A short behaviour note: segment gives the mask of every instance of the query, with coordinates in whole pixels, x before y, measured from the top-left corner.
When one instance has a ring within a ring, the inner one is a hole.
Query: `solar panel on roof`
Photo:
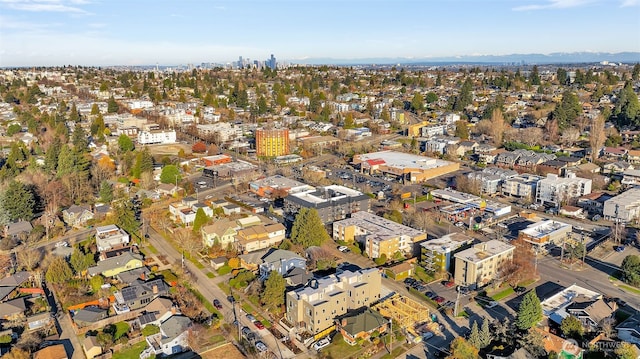
[[[141,325],[143,325],[156,321],[156,317],[155,313],[148,313],[139,317],[139,322],[140,320]]]
[[[127,287],[122,289],[122,294],[124,301],[129,301],[134,299],[137,298],[137,294],[136,289],[135,287]]]

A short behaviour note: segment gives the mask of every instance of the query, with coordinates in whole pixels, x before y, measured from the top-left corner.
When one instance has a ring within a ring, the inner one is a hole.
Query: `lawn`
[[[360,351],[363,348],[359,345],[352,346],[345,342],[341,334],[337,334],[333,339],[331,345],[330,345],[322,350],[327,354],[327,357],[336,358],[346,358],[350,357]]]
[[[636,288],[626,285],[620,284],[619,287],[626,291],[639,295],[640,295],[640,289]]]
[[[159,253],[157,249],[153,246],[149,244],[145,246],[147,247],[145,248],[148,248],[150,252],[154,254],[158,254]]]
[[[538,280],[534,278],[526,280],[525,280],[519,283],[518,282],[518,286],[526,287],[536,282]]]
[[[505,298],[514,293],[514,289],[513,288],[509,286],[509,287],[497,293],[490,298],[494,299],[492,300],[499,301]]]
[[[399,347],[393,349],[392,353],[388,353],[382,356],[380,359],[391,359],[400,357],[400,354],[404,352],[405,350],[403,346],[399,346]]]
[[[222,282],[220,283],[218,283],[219,288],[227,295],[231,294],[230,293],[230,288],[227,283]]]
[[[415,269],[415,274],[414,276],[418,279],[426,283],[431,283],[435,278],[431,275],[421,266],[416,266]]]
[[[215,274],[211,272],[207,272],[206,274],[208,278],[215,278]]]
[[[136,344],[125,350],[118,352],[115,353],[112,357],[112,359],[139,359],[140,355],[144,349],[145,349],[147,344],[145,340]]]

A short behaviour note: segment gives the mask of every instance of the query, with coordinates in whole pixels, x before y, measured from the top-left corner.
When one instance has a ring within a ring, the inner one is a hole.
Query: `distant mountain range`
[[[602,61],[629,63],[635,63],[640,62],[640,52],[624,52],[616,53],[594,52],[574,52],[570,53],[528,54],[490,55],[480,55],[437,57],[407,58],[364,58],[352,59],[318,58],[292,59],[288,61],[296,64],[331,65],[369,65],[373,64],[382,65],[402,64],[405,65],[431,65],[454,64],[492,64],[499,65],[512,64],[527,65],[540,64],[598,63]]]

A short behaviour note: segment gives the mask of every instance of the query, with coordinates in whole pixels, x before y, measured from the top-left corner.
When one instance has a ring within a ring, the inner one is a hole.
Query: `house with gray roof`
[[[276,271],[283,276],[295,267],[306,270],[306,260],[294,252],[280,249],[270,249],[262,258],[262,262],[259,267],[259,271],[261,279],[266,279],[272,271]]]
[[[107,310],[95,307],[88,307],[81,309],[77,310],[73,316],[73,320],[75,324],[79,327],[83,327],[88,326],[97,322],[103,319],[107,318],[108,314]]]
[[[342,335],[345,342],[351,345],[356,345],[358,340],[361,339],[368,340],[373,332],[384,333],[388,327],[389,321],[380,314],[368,308],[364,308],[356,311],[352,311],[340,317],[336,318],[336,326]]]
[[[17,222],[11,223],[5,226],[5,231],[4,236],[8,238],[13,238],[17,237],[22,234],[29,234],[33,229],[33,227],[29,221],[22,220]]]
[[[189,329],[192,323],[188,317],[180,315],[175,315],[160,324],[160,332],[154,335],[148,336],[146,339],[148,346],[140,355],[140,359],[145,359],[152,356],[177,354],[189,350],[188,339]]]
[[[62,211],[63,216],[63,220],[68,226],[75,227],[81,227],[85,226],[87,221],[93,219],[94,215],[92,211],[88,208],[83,206],[74,205]]]

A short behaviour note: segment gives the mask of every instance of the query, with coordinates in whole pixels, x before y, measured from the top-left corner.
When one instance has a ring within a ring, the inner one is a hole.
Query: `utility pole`
[[[454,318],[456,318],[458,314],[458,309],[460,298],[460,292],[461,292],[459,288],[455,288],[457,289],[457,295],[455,304],[454,309]]]
[[[562,263],[564,257],[565,241],[566,238],[563,238],[562,246],[561,248],[561,252],[560,263]]]

